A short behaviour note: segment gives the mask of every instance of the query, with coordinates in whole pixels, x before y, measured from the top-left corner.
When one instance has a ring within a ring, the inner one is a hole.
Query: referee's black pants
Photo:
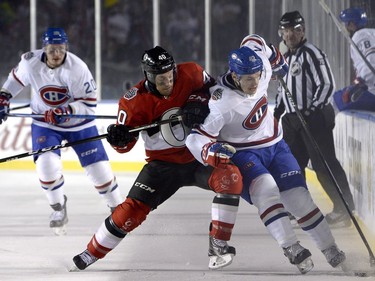
[[[303,128],[302,123],[296,113],[287,113],[282,117],[282,122],[284,133],[284,138],[298,162],[304,175],[310,158],[312,167],[316,173],[318,179],[323,188],[333,203],[333,211],[338,212],[345,211],[344,205],[337,191],[336,186],[324,164],[323,160],[314,146]],[[352,212],[354,209],[354,203],[352,195],[350,191],[349,184],[344,170],[336,157],[333,134],[333,130],[335,123],[335,117],[333,109],[331,105],[329,105],[312,113],[308,116],[304,116],[308,129],[315,140],[338,185],[349,208]]]

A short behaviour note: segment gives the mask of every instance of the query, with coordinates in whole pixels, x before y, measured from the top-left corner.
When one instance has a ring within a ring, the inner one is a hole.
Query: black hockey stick
[[[9,111],[21,109],[26,108],[30,106],[30,104],[26,104],[26,105],[19,106],[11,108],[9,108]]]
[[[356,219],[350,210],[348,204],[344,198],[338,183],[335,177],[318,145],[316,141],[312,135],[302,114],[294,101],[293,97],[288,88],[286,83],[283,79],[279,77],[278,79],[282,86],[290,103],[293,107],[302,125],[302,127],[315,150],[319,155],[329,175],[332,180],[339,195],[352,221],[368,251],[370,259],[370,266],[373,267],[375,266],[375,257],[368,242],[359,225]]]
[[[103,135],[99,135],[92,137],[72,142],[64,143],[57,145],[47,147],[33,151],[31,151],[8,157],[0,159],[0,163],[3,163],[38,154],[41,154],[50,151],[57,150],[62,148],[69,147],[80,144],[101,139],[105,138],[109,135],[107,134],[101,134]],[[183,116],[179,115],[172,118],[164,120],[159,121],[151,124],[138,127],[129,130],[129,132],[136,132],[147,129],[159,126],[165,124],[169,124],[173,122],[178,122],[182,121],[182,117]]]
[[[117,119],[117,116],[107,115],[88,115],[70,114],[64,114],[66,115],[61,115],[68,118],[89,119]],[[36,114],[18,113],[8,113],[7,116],[10,117],[26,117],[39,118],[43,118],[44,120],[44,114]]]

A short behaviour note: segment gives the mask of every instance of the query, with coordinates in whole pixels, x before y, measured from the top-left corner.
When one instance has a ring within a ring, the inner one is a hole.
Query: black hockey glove
[[[365,80],[359,77],[357,77],[353,82],[353,84],[349,86],[343,94],[343,101],[346,103],[350,102],[348,101],[355,102],[356,102],[362,94],[368,90],[368,86],[366,84]]]
[[[184,125],[188,127],[188,128],[192,128],[195,124],[199,124],[203,123],[210,111],[208,106],[209,96],[207,93],[195,93],[191,95],[185,105],[182,109],[182,113],[183,121]]]
[[[107,129],[108,135],[106,139],[113,146],[124,147],[129,143],[133,141],[134,141],[135,137],[130,133],[128,128],[124,125],[120,125],[110,124]]]

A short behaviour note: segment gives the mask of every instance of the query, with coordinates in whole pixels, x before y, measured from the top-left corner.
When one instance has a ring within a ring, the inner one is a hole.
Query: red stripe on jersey
[[[215,140],[217,137],[218,136],[214,136],[210,135],[204,131],[199,128],[194,128],[192,131],[198,134],[203,135],[213,140]]]
[[[78,100],[91,101],[95,102],[98,100],[95,98],[76,98],[73,100],[78,101]]]
[[[246,43],[250,41],[253,41],[258,44],[263,46],[263,42],[260,40],[253,37],[252,37],[248,39],[247,39],[243,42],[241,46],[242,46]]]
[[[25,87],[25,86],[16,75],[14,70],[13,68],[12,72],[14,79],[18,82],[24,87]]]
[[[195,160],[194,156],[193,156],[186,146],[182,148],[172,148],[160,150],[147,150],[146,148],[146,157],[147,155],[146,161],[149,162],[155,160],[165,161],[167,162],[184,164],[185,163],[189,163]]]

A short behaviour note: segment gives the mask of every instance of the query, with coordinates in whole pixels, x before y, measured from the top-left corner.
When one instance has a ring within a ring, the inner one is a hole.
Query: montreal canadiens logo
[[[267,99],[264,95],[256,104],[253,109],[243,122],[243,127],[247,129],[252,130],[257,129],[261,124],[267,113],[268,107]]]
[[[42,88],[41,88],[39,92],[42,99],[47,105],[52,106],[58,106],[63,104],[67,102],[70,98],[69,91],[67,87],[50,86],[46,86]]]

